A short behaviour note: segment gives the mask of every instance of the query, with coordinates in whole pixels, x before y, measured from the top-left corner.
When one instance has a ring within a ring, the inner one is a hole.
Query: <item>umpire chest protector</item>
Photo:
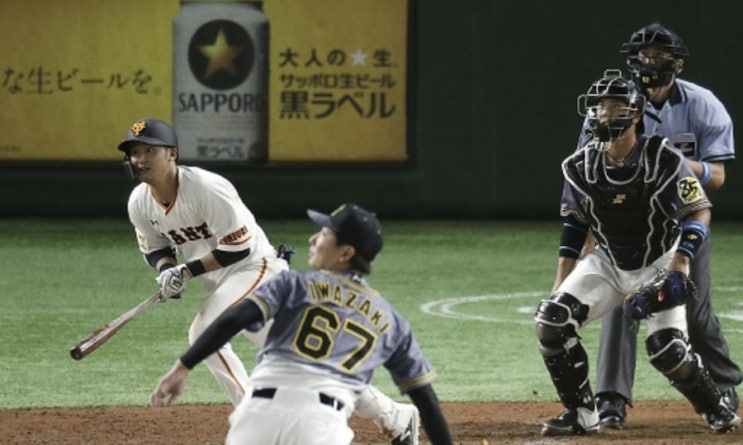
[[[600,149],[599,142],[594,140],[563,162],[564,177],[577,192],[582,212],[599,244],[609,255],[616,266],[624,270],[634,270],[648,265],[672,247],[678,232],[673,216],[676,212],[672,207],[675,201],[676,181],[682,157],[664,147],[664,138],[658,136],[638,137],[636,149],[622,164],[610,165],[606,152]]]

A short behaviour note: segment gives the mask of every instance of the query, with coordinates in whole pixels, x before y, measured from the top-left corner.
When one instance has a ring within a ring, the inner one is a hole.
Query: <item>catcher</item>
[[[631,81],[624,78],[619,70],[608,70],[578,100],[578,113],[587,117],[593,137],[584,147],[563,161],[564,186],[561,207],[564,222],[555,281],[550,298],[541,302],[535,315],[539,349],[565,410],[561,415],[543,422],[542,434],[548,436],[590,434],[599,430],[599,418],[589,380],[588,359],[577,330],[622,304],[628,317],[647,320],[646,348],[650,361],[687,399],[714,431],[722,433],[730,432],[739,426],[741,419],[722,402],[722,395],[688,343],[684,301],[694,297],[694,284],[687,278],[690,261],[707,234],[711,205],[702,187],[680,152],[674,150],[663,136],[642,136],[642,121],[646,100]],[[577,261],[589,229],[595,236],[598,248]]]

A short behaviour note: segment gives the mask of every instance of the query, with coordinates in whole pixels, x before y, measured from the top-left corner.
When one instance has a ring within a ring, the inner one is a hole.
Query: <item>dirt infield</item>
[[[64,445],[199,445],[222,444],[227,430],[227,418],[231,410],[230,405],[190,405],[160,409],[138,408],[114,408],[7,410],[0,410],[0,444],[38,445],[45,444]],[[629,410],[629,423],[623,431],[602,431],[593,436],[552,439],[542,438],[539,433],[541,421],[560,412],[562,407],[556,403],[445,403],[444,408],[457,444],[464,445],[527,444],[531,445],[562,444],[662,444],[671,445],[702,444],[743,444],[743,433],[739,430],[727,435],[714,434],[687,403],[674,401],[641,401]],[[387,444],[370,422],[353,417],[350,423],[356,433],[355,445]]]

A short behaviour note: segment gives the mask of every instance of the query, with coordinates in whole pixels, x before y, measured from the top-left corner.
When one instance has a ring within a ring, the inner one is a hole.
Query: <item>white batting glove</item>
[[[185,264],[182,264],[162,271],[156,279],[157,282],[160,286],[160,292],[161,294],[160,301],[164,302],[168,299],[178,296],[187,289],[189,281],[193,276]]]

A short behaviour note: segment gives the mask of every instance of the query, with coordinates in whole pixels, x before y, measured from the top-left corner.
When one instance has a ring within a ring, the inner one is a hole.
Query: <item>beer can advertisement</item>
[[[252,165],[313,162],[405,162],[408,158],[408,48],[409,6],[407,0],[246,0],[228,1],[128,0],[124,2],[90,2],[86,0],[28,0],[0,3],[0,22],[9,38],[0,43],[0,93],[2,100],[0,127],[5,135],[0,145],[0,161],[104,161],[121,159],[116,145],[125,138],[129,124],[141,118],[156,118],[172,123],[178,136],[180,161],[201,163],[224,162]]]

